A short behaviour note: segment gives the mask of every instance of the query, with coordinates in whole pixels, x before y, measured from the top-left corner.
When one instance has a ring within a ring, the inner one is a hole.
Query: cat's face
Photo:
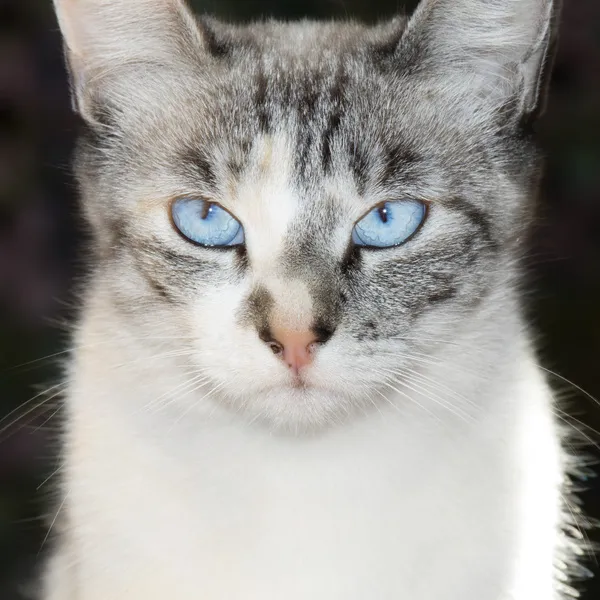
[[[522,134],[520,122],[536,109],[540,57],[525,70],[526,49],[545,33],[534,26],[508,66],[505,54],[496,69],[502,82],[489,82],[489,62],[481,76],[459,64],[454,74],[446,72],[447,63],[420,40],[433,32],[450,36],[449,48],[458,44],[440,18],[423,10],[407,28],[402,20],[376,29],[353,25],[273,24],[233,29],[212,22],[197,28],[180,8],[162,6],[157,12],[156,32],[166,30],[179,41],[157,33],[151,55],[115,64],[112,72],[103,64],[88,79],[106,78],[105,86],[91,87],[83,69],[75,79],[81,110],[91,124],[80,151],[79,172],[91,220],[97,231],[106,286],[140,338],[150,340],[153,331],[173,337],[172,348],[186,350],[186,364],[204,385],[193,393],[205,402],[222,402],[241,413],[288,428],[319,427],[359,411],[371,410],[410,389],[411,372],[435,380],[437,365],[456,340],[479,326],[482,314],[494,315],[498,287],[511,281],[516,238],[520,234],[535,173],[535,153]],[[169,43],[178,60],[165,61]],[[73,51],[75,65],[84,51]],[[516,72],[514,86],[505,83]]]

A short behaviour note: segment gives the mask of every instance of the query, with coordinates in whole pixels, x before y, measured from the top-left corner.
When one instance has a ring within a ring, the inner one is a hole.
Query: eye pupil
[[[389,218],[387,206],[387,204],[384,204],[378,208],[378,214],[380,219],[382,223],[386,224],[388,222]]]
[[[206,202],[202,203],[202,208],[201,212],[200,217],[202,220],[206,220],[211,212],[213,208],[213,204]]]

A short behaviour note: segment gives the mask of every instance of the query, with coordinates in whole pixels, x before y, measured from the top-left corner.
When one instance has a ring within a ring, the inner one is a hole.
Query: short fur
[[[353,23],[269,22],[234,27],[209,19],[196,20],[178,0],[55,0],[71,66],[75,106],[88,124],[77,155],[77,170],[86,211],[95,234],[97,260],[87,286],[70,366],[57,548],[47,570],[43,600],[192,600],[398,600],[558,600],[569,587],[556,573],[573,554],[561,535],[566,513],[561,493],[567,464],[553,417],[551,393],[537,366],[520,306],[519,259],[541,166],[530,128],[542,108],[559,10],[552,0],[425,0],[413,16],[373,27]],[[169,203],[180,196],[200,196],[222,204],[243,222],[247,243],[242,249],[218,250],[195,246],[174,231]],[[428,203],[428,221],[406,245],[382,251],[355,248],[350,241],[353,224],[378,201],[411,197]],[[326,340],[300,386],[264,341],[273,321],[294,329],[313,328]]]

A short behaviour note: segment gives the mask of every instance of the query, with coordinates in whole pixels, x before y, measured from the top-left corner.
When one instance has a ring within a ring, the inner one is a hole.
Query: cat
[[[533,600],[556,600],[574,593],[568,574],[580,549],[564,532],[572,523],[568,502],[570,458],[554,416],[552,393],[539,367],[522,307],[521,257],[542,165],[533,127],[543,109],[555,45],[559,8],[554,0],[423,0],[413,15],[373,26],[350,22],[260,22],[238,26],[196,16],[179,0],[54,0],[71,75],[74,104],[85,125],[74,165],[94,240],[94,265],[86,284],[68,365],[63,464],[53,523],[54,549],[43,578],[42,600]]]

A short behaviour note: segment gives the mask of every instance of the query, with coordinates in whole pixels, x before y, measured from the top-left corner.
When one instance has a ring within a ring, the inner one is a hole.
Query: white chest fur
[[[212,410],[210,417],[180,420],[139,414],[123,418],[130,397],[119,399],[119,376],[89,386],[75,382],[72,397],[66,486],[67,542],[62,551],[78,584],[75,600],[138,599],[269,600],[349,600],[410,598],[414,600],[504,600],[553,599],[553,559],[558,536],[561,471],[558,437],[552,423],[549,394],[533,367],[525,366],[522,380],[511,385],[503,402],[473,421],[438,419],[416,407],[396,411],[390,408],[310,439],[282,437]],[[67,600],[65,593],[48,598]]]

